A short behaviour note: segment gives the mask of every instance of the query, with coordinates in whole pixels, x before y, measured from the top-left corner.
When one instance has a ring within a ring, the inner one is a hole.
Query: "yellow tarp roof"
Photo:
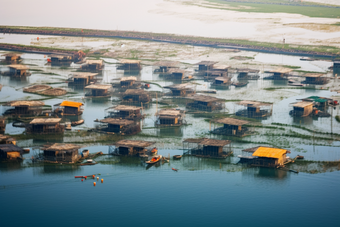
[[[282,157],[283,154],[287,153],[287,150],[283,149],[276,148],[264,147],[260,147],[251,155],[254,156],[261,157],[274,158],[278,158]]]
[[[83,105],[83,103],[70,101],[64,101],[59,105],[62,106],[77,107],[77,108]]]

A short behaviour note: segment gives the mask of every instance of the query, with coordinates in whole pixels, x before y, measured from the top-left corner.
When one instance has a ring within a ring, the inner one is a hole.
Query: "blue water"
[[[116,226],[220,226],[225,225],[236,226],[337,226],[340,220],[339,211],[340,171],[319,174],[295,173],[285,172],[280,170],[251,168],[233,172],[229,164],[222,164],[219,168],[217,163],[210,168],[197,162],[191,162],[184,159],[147,169],[139,159],[127,158],[115,164],[76,167],[63,165],[40,165],[24,168],[14,164],[0,164],[0,184],[1,212],[2,226]],[[104,178],[104,183],[89,178],[83,182],[79,179],[74,179],[75,175],[90,175],[99,173],[100,178]],[[183,166],[190,165],[198,170],[190,171]],[[179,166],[179,171],[175,172],[170,169],[175,165]],[[92,182],[97,182],[95,188]]]

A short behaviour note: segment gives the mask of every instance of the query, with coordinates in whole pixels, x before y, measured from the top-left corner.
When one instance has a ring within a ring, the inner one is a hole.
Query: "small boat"
[[[298,155],[297,154],[296,159],[304,159],[304,156]]]
[[[312,61],[315,60],[309,57],[303,57],[299,59],[302,61]]]
[[[86,162],[88,163],[92,163],[94,161],[91,159],[87,159]]]
[[[30,151],[30,149],[29,148],[25,148],[23,149],[24,153],[29,153]]]
[[[249,82],[237,82],[239,83],[235,83],[231,84],[234,85],[236,87],[242,87],[246,86]]]
[[[154,156],[151,160],[145,161],[146,164],[154,164],[160,161],[162,157],[162,155],[156,155],[158,156]]]
[[[172,170],[177,172],[178,170],[179,169],[172,168]]]
[[[75,178],[87,178],[87,176],[75,176]]]
[[[71,122],[71,126],[75,126],[80,125],[84,123],[84,120],[82,119],[78,121],[73,121]]]
[[[182,158],[182,155],[175,155],[174,154],[173,159],[178,160]]]
[[[70,124],[69,122],[65,124],[65,129],[67,130],[71,130],[72,129],[71,126],[71,122]]]

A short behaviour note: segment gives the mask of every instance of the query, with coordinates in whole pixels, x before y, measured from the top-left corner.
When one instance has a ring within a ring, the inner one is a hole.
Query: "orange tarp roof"
[[[83,105],[83,103],[70,101],[64,101],[59,105],[62,106],[77,107],[77,108]]]
[[[260,157],[275,158],[281,158],[283,154],[287,153],[287,150],[283,149],[276,148],[264,147],[260,147],[251,155],[254,156]]]

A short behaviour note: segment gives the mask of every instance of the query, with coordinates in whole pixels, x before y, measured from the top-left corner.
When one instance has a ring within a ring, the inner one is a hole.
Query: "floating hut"
[[[170,89],[172,97],[173,96],[186,96],[188,94],[195,94],[195,90],[193,89],[193,85],[188,83],[184,84],[175,84],[163,87],[169,89]]]
[[[267,147],[261,147],[263,146],[256,148],[255,152],[250,156],[239,156],[241,164],[242,163],[246,163],[253,166],[268,167],[274,167],[272,168],[282,167],[287,163],[291,161],[286,155],[286,154],[291,152],[290,151],[283,149]]]
[[[8,63],[17,63],[22,61],[21,54],[13,53],[8,53],[1,56],[5,56],[5,61]]]
[[[202,61],[198,63],[197,62],[198,67],[198,71],[212,71],[214,67],[214,65],[218,62],[212,61]]]
[[[32,93],[37,93],[37,94],[41,92],[52,88],[51,86],[47,85],[32,85],[34,86],[27,87],[23,89],[23,92]]]
[[[265,77],[264,79],[282,80],[287,80],[288,78],[289,73],[293,71],[292,69],[284,68],[279,68],[275,69],[268,72],[273,74],[273,76]]]
[[[300,82],[304,84],[308,84],[321,85],[326,84],[328,83],[328,79],[326,77],[322,77],[324,76],[324,74],[318,73],[307,73],[302,76],[303,77],[307,78],[304,81]]]
[[[54,111],[56,114],[66,116],[77,116],[82,114],[83,112],[82,106],[84,105],[84,104],[80,102],[68,101],[62,101],[64,102],[55,105],[53,106],[57,107]]]
[[[94,83],[97,82],[96,75],[97,77],[98,73],[82,72],[76,72],[78,73],[73,73],[71,77],[69,79],[69,86],[86,86]]]
[[[29,67],[28,67],[24,65],[13,64],[8,66],[9,68],[9,72],[4,75],[6,75],[14,77],[23,77],[32,75],[28,72]]]
[[[231,147],[231,141],[227,140],[220,140],[204,138],[196,139],[192,139],[190,138],[183,141],[183,150],[187,150],[182,154],[187,155],[206,157],[225,158],[230,155],[232,154]],[[228,145],[230,146],[225,146]]]
[[[114,144],[116,148],[116,149],[113,150],[112,154],[117,155],[139,156],[146,155],[148,152],[148,150],[152,150],[154,148],[150,147],[150,146],[156,143],[154,142],[145,141],[135,140],[120,140]]]
[[[107,97],[111,96],[111,94],[113,90],[112,85],[102,84],[92,84],[94,85],[89,85],[85,87],[85,96],[98,97]]]
[[[239,68],[241,69],[237,69],[238,76],[237,78],[241,80],[243,79],[246,80],[246,79],[249,80],[256,80],[261,76],[257,75],[256,74],[257,74],[261,71],[259,70],[244,68]],[[248,75],[250,74],[254,74],[256,75]]]
[[[218,77],[227,77],[228,75],[228,71],[230,67],[231,66],[225,65],[213,65],[212,69],[206,71],[205,79],[210,79]]]
[[[169,73],[166,78],[168,79],[177,80],[183,80],[185,76],[185,70],[181,69],[178,69],[175,68],[171,69],[168,71]]]
[[[159,68],[160,69],[155,69],[154,72],[157,73],[168,73],[170,69],[178,68],[179,62],[175,61],[159,61],[154,64],[154,66],[158,66]]]
[[[309,102],[304,101],[296,103],[293,106],[293,110],[291,114],[294,116],[301,117],[305,117],[311,115],[313,111],[313,102]]]
[[[151,100],[151,98],[148,92],[145,91],[140,89],[128,89],[124,92],[123,97],[123,99],[122,104],[137,105],[146,104],[150,102]]]
[[[4,133],[6,128],[6,119],[2,117],[0,117],[0,133]]]
[[[12,144],[16,145],[16,141],[11,137],[6,135],[0,134],[0,144]]]
[[[120,87],[123,88],[131,89],[133,88],[137,89],[135,88],[139,88],[141,87],[141,83],[139,82],[137,82],[137,78],[134,76],[128,76],[130,77],[125,77],[121,78],[120,83]]]
[[[186,108],[196,110],[202,111],[206,111],[210,112],[213,111],[220,110],[224,109],[225,101],[214,97],[202,95],[193,95],[195,96],[186,97],[190,100],[193,100],[193,102],[187,103]]]
[[[318,107],[319,108],[324,108],[328,106],[330,104],[334,103],[334,100],[329,98],[322,97],[316,96],[312,96],[302,99],[302,101],[311,102],[313,102],[314,106]]]
[[[9,115],[34,115],[32,116],[38,115],[42,113],[42,107],[44,106],[44,102],[40,101],[12,101],[5,104],[3,105],[5,106],[14,107],[14,109],[10,109],[6,110],[4,114]]]
[[[52,54],[54,55],[50,55],[50,61],[52,66],[68,66],[72,63],[73,59],[73,55],[60,55]]]
[[[129,106],[123,105],[119,105],[117,106],[108,108],[108,109],[105,110],[108,112],[107,117],[110,118],[117,118],[131,120],[139,120],[144,118],[144,116],[141,112],[142,107]]]
[[[157,118],[158,117],[156,121],[156,126],[179,126],[183,124],[185,120],[184,119],[185,115],[185,111],[177,109],[162,109],[156,113]]]
[[[231,83],[231,81],[229,77],[217,77],[214,79],[214,83],[213,81],[212,85],[219,86],[229,86]]]
[[[13,144],[0,144],[0,159],[5,160],[20,160],[22,159],[22,155],[24,152],[25,151],[21,148]]]
[[[102,120],[100,120],[100,123],[105,124],[99,128],[101,129],[99,130],[113,133],[119,133],[125,135],[129,135],[139,133],[141,130],[139,122],[131,121],[133,120],[121,119],[110,118],[106,118]]]
[[[225,72],[227,73],[230,67],[229,65],[219,65],[215,64],[214,66],[213,64],[213,69],[211,70],[221,72]]]
[[[78,150],[82,147],[79,146],[74,144],[66,144],[54,143],[56,144],[49,145],[45,145],[39,149],[43,150],[44,159],[46,162],[67,163],[73,163],[79,160],[81,157]]]
[[[124,59],[119,61],[120,65],[117,69],[128,70],[139,70],[137,71],[141,70],[141,66],[140,62],[142,61],[138,60],[134,60]]]
[[[224,124],[224,126],[222,127],[217,128],[212,131],[212,133],[217,134],[232,136],[236,136],[241,137],[248,135],[246,133],[250,130],[246,127],[243,126],[250,123],[249,122],[244,120],[241,120],[233,118],[224,118],[222,119],[215,120],[215,122],[220,124]]]
[[[81,66],[81,70],[86,71],[93,72],[97,72],[102,71],[102,70],[104,67],[103,60],[99,59],[101,60],[86,60],[86,63],[85,64]]]
[[[236,116],[246,117],[251,118],[264,118],[270,116],[271,116],[273,104],[272,103],[268,103],[255,101],[245,101],[247,100],[237,103],[237,104],[245,107],[245,109],[242,109],[236,112]]]
[[[30,122],[26,128],[26,132],[28,133],[37,134],[48,134],[63,133],[65,126],[60,124],[61,118],[35,118]]]

